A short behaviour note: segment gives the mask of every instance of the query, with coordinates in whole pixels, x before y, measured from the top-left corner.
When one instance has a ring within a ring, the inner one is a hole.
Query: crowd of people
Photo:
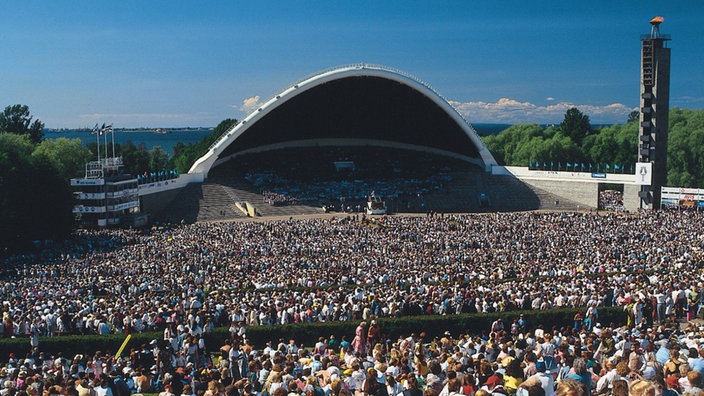
[[[352,147],[301,147],[294,149],[287,149],[285,153],[277,150],[238,157],[232,164],[224,164],[214,171],[213,177],[239,175],[261,193],[265,202],[271,205],[293,205],[298,204],[334,206],[336,210],[345,211],[347,206],[353,208],[358,204],[363,204],[372,190],[385,198],[401,201],[413,201],[418,197],[443,189],[452,179],[452,172],[461,169],[465,172],[480,171],[476,166],[446,158],[438,159],[437,155],[410,150],[406,151],[377,147]]]
[[[205,223],[140,230],[80,231],[69,244],[4,259],[0,297],[3,312],[2,335],[9,337],[29,337],[37,353],[8,363],[9,389],[30,393],[29,372],[51,394],[51,378],[63,377],[62,392],[67,390],[69,380],[98,392],[104,381],[108,389],[120,376],[132,391],[146,392],[135,384],[142,375],[150,378],[149,389],[159,389],[168,383],[175,394],[236,392],[249,395],[260,386],[269,394],[318,392],[327,385],[337,393],[358,391],[379,395],[383,388],[372,381],[372,373],[391,394],[415,384],[439,392],[472,394],[485,384],[493,395],[500,383],[507,389],[508,356],[520,364],[524,376],[513,381],[529,384],[515,392],[537,392],[534,376],[542,372],[541,383],[551,374],[555,382],[566,365],[588,384],[580,365],[585,362],[592,382],[585,392],[604,392],[597,386],[601,378],[609,378],[608,390],[635,372],[656,390],[657,376],[649,376],[647,347],[679,353],[672,359],[696,358],[701,329],[695,327],[683,332],[669,326],[677,319],[693,320],[698,316],[704,279],[701,271],[703,235],[699,212],[650,211],[633,214],[563,213],[513,213],[481,215],[390,216],[362,222],[349,217],[253,222]],[[486,339],[467,334],[445,340],[424,340],[420,332],[387,344],[370,332],[374,318],[413,315],[447,315],[468,312],[508,312],[519,309],[547,310],[565,307],[581,308],[573,323],[557,329],[534,329],[517,323],[494,323]],[[163,329],[164,338],[133,352],[124,361],[108,356],[41,357],[38,337],[90,333],[101,334],[137,332]],[[320,345],[302,348],[293,342],[256,349],[246,341],[246,327],[332,320],[365,321],[349,341],[321,340]],[[216,326],[230,326],[226,359],[213,359],[201,336]],[[598,307],[621,305],[630,317],[625,329],[601,328]],[[675,362],[678,379],[686,378],[682,363]],[[630,371],[618,370],[621,360],[626,361]],[[177,388],[186,381],[191,389]],[[552,351],[539,349],[552,343]],[[661,377],[667,382],[673,373]]]
[[[623,199],[623,192],[615,190],[603,190],[599,192],[598,208],[601,210],[613,211],[620,212],[625,210]]]
[[[512,213],[484,215],[389,216],[361,222],[348,217],[252,222],[201,223],[142,231],[136,230],[79,231],[71,244],[29,255],[10,257],[3,262],[4,273],[1,288],[4,335],[53,335],[74,333],[137,332],[172,325],[227,326],[235,318],[250,325],[339,320],[368,320],[370,316],[383,317],[577,307],[582,307],[595,323],[597,306],[630,306],[635,324],[656,318],[661,321],[672,315],[696,315],[700,303],[689,298],[700,291],[703,236],[699,227],[702,217],[698,212],[658,211],[633,214],[562,213]]]
[[[422,330],[387,340],[375,320],[360,322],[351,341],[322,336],[315,345],[301,345],[295,340],[272,342],[257,348],[250,343],[244,331],[233,330],[221,345],[211,346],[208,354],[200,355],[197,348],[191,353],[192,346],[199,344],[199,332],[188,331],[175,339],[165,332],[164,337],[118,356],[97,352],[93,355],[46,355],[37,348],[23,357],[12,356],[0,370],[0,394],[7,396],[63,395],[68,396],[125,396],[148,393],[164,396],[238,396],[242,395],[305,396],[375,395],[388,396],[520,396],[571,395],[656,396],[701,395],[704,366],[704,327],[693,322],[681,327],[679,322],[656,324],[647,328],[596,324],[590,331],[585,325],[545,327],[526,323],[521,314],[510,326],[497,319],[480,335],[448,330],[440,337],[428,339]]]
[[[274,206],[278,206],[295,205],[303,202],[298,196],[292,195],[288,193],[283,193],[275,191],[267,190],[266,189],[261,191],[262,198],[264,202],[270,205]]]
[[[304,182],[276,177],[270,179],[259,175],[250,175],[251,182],[261,192],[263,201],[270,205],[279,206],[302,204],[317,205],[324,203],[331,205],[344,212],[348,206],[353,210],[365,201],[371,191],[376,191],[379,195],[389,199],[398,200],[409,200],[415,197],[422,196],[434,191],[441,190],[446,183],[452,179],[450,175],[439,175],[425,180],[400,178],[371,182],[361,180],[349,181],[334,181]]]

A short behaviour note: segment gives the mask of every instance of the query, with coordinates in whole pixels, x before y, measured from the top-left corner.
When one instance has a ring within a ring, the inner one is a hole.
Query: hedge
[[[546,311],[535,310],[451,315],[427,315],[376,319],[386,339],[396,340],[400,336],[409,336],[413,331],[417,334],[424,331],[428,340],[449,330],[456,338],[460,333],[477,335],[488,331],[492,322],[501,316],[508,330],[513,320],[523,314],[529,328],[534,328],[540,325],[546,329],[572,325],[574,316],[578,309],[558,309]],[[247,328],[247,336],[256,348],[263,348],[267,341],[271,341],[276,345],[280,339],[285,343],[294,338],[299,345],[313,346],[320,336],[327,338],[332,334],[340,341],[344,335],[350,341],[359,322],[344,322],[336,321],[299,324],[264,326],[252,326]],[[72,335],[49,338],[41,337],[39,349],[44,353],[57,356],[61,352],[64,357],[71,358],[76,354],[93,354],[97,351],[115,354],[125,339],[124,333],[112,335]],[[31,351],[29,338],[0,338],[0,361],[7,362],[11,352],[20,358]],[[601,307],[599,311],[599,321],[606,325],[611,324],[621,325],[626,323],[626,314],[621,307]],[[154,339],[162,340],[163,332],[153,332],[133,334],[123,353],[129,353],[131,348],[138,348]],[[217,351],[229,335],[227,327],[221,327],[206,335],[206,344],[210,351]]]

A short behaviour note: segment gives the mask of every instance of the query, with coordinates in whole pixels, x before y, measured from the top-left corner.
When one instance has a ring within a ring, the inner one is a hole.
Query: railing
[[[640,37],[641,40],[657,39],[670,40],[671,40],[671,35],[669,34],[662,34],[656,37],[653,37],[652,34],[641,34]]]

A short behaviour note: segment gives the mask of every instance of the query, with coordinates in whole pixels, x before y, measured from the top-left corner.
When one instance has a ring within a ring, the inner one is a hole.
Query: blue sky
[[[704,1],[603,1],[577,2],[555,1],[196,1],[21,1],[6,7],[0,32],[0,106],[22,103],[49,128],[75,128],[107,122],[119,127],[213,126],[227,117],[242,119],[250,106],[265,100],[311,74],[336,66],[362,62],[390,66],[409,73],[426,82],[454,104],[473,123],[559,123],[568,107],[577,106],[596,123],[625,122],[628,113],[639,105],[640,34],[649,33],[649,20],[658,14],[665,17],[661,32],[672,36],[671,106],[704,109],[704,52],[700,41],[704,40]]]

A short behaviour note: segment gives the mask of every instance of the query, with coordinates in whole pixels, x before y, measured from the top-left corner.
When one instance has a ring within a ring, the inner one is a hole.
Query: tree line
[[[44,124],[31,115],[28,106],[19,104],[6,107],[0,115],[0,258],[14,251],[26,251],[35,241],[64,240],[76,226],[72,210],[74,203],[69,179],[84,177],[86,163],[97,158],[97,143],[84,145],[81,140],[62,137],[55,139],[45,139],[43,134]],[[212,132],[196,144],[177,143],[172,156],[159,146],[149,149],[143,144],[137,145],[131,141],[115,145],[115,155],[123,158],[124,172],[133,175],[176,169],[179,173],[186,173],[195,161],[207,151],[211,144],[236,123],[236,119],[225,119]]]
[[[632,113],[624,124],[617,124],[596,128],[591,126],[588,116],[575,108],[566,111],[563,122],[558,125],[544,127],[536,124],[519,124],[511,126],[498,134],[481,138],[500,165],[517,166],[529,166],[533,164],[592,164],[595,170],[598,163],[603,167],[607,165],[629,166],[637,161],[638,129],[638,112]],[[704,110],[696,110],[672,108],[669,114],[668,154],[667,165],[668,172],[667,181],[668,186],[685,187],[704,187]]]

